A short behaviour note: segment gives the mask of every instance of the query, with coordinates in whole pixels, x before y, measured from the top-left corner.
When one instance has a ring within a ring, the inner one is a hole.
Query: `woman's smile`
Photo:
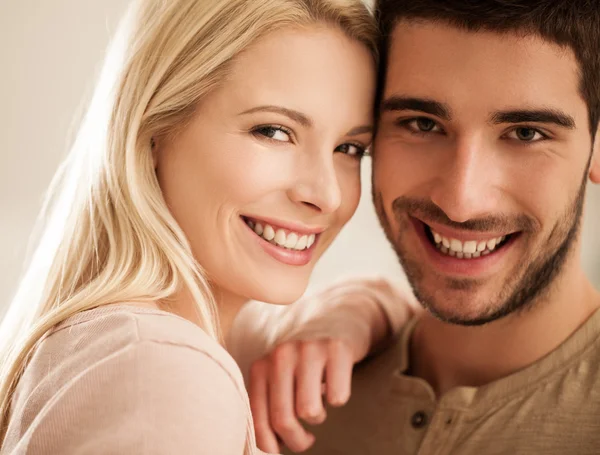
[[[275,220],[243,216],[242,219],[247,228],[246,230],[251,236],[255,238],[266,253],[278,261],[288,265],[297,266],[302,266],[310,263],[317,245],[320,236],[325,230],[325,228],[309,228],[298,225]]]

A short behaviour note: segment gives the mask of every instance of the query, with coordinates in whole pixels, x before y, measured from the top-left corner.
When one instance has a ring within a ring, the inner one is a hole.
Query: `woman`
[[[2,454],[136,453],[257,454],[246,392],[236,365],[221,345],[239,308],[250,299],[289,304],[304,292],[312,267],[356,209],[360,192],[359,167],[372,135],[372,102],[375,85],[376,28],[366,8],[357,0],[140,0],[132,6],[109,54],[98,88],[72,151],[53,185],[47,218],[36,255],[4,322],[5,349],[0,389],[3,436]]]

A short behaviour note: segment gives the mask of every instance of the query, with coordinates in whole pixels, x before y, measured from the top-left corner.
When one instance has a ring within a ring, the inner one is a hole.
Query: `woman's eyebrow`
[[[311,118],[301,112],[280,106],[272,105],[264,105],[262,106],[258,106],[242,112],[238,115],[246,115],[258,112],[268,112],[280,114],[285,116],[305,127],[309,128],[313,126],[314,123]],[[346,135],[349,136],[356,136],[369,133],[372,134],[374,129],[372,125],[363,125],[352,128]]]
[[[347,136],[356,136],[369,133],[372,134],[374,129],[372,125],[361,125],[363,126],[358,126],[351,129],[346,135]]]
[[[270,112],[280,114],[286,116],[292,120],[305,127],[308,128],[312,127],[314,122],[306,115],[298,111],[286,108],[281,106],[271,105],[266,105],[253,108],[240,113],[239,115],[245,115],[257,112]]]

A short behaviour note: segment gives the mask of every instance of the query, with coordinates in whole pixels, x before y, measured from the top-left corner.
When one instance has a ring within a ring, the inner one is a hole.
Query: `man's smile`
[[[457,230],[438,224],[425,222],[417,218],[410,216],[410,221],[435,268],[444,275],[470,277],[474,278],[489,274],[494,266],[511,250],[521,236],[521,232],[477,232],[470,230]]]
[[[436,228],[424,223],[425,232],[432,245],[434,246],[443,254],[460,259],[475,259],[493,253],[506,245],[517,234],[505,234],[499,235],[492,233],[474,233],[470,231],[462,233],[445,233],[443,228]]]

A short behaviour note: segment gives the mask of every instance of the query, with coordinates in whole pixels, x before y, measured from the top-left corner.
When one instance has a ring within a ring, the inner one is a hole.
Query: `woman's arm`
[[[300,424],[299,418],[311,424],[321,423],[325,417],[322,393],[331,405],[342,405],[349,399],[353,365],[387,344],[391,337],[416,311],[415,299],[408,289],[400,289],[381,279],[362,279],[343,282],[325,291],[286,307],[262,304],[254,302],[246,306],[235,321],[228,347],[244,373],[249,389],[259,448],[274,452],[278,451],[276,433],[293,451],[303,451],[312,444],[313,438]]]
[[[237,361],[246,379],[252,363],[272,351],[275,346],[291,341],[323,339],[341,339],[351,342],[359,360],[382,345],[408,321],[417,310],[418,305],[408,287],[401,288],[384,279],[367,278],[350,280],[339,283],[326,290],[287,306],[273,305],[257,302],[251,302],[244,307],[234,322],[227,344],[227,349]]]

